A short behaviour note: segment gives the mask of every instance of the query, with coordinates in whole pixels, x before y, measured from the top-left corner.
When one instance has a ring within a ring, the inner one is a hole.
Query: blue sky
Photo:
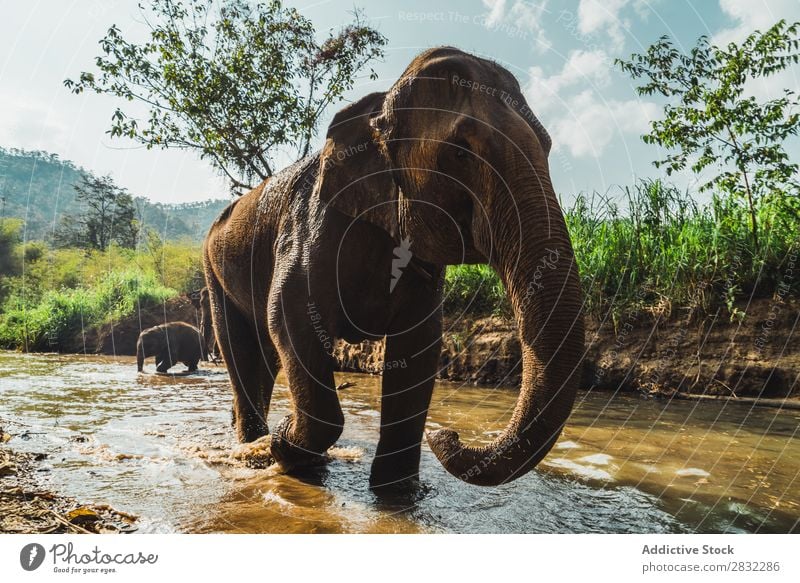
[[[638,97],[630,80],[613,68],[613,59],[641,51],[665,33],[686,49],[703,33],[720,42],[740,40],[755,28],[765,29],[779,19],[800,20],[800,1],[796,0],[444,0],[369,1],[325,0],[284,2],[300,9],[321,32],[349,21],[353,5],[361,7],[369,21],[389,38],[385,60],[374,64],[378,80],[359,79],[347,100],[390,86],[417,52],[431,46],[452,45],[498,61],[518,77],[529,103],[554,138],[550,170],[556,190],[569,200],[578,191],[614,192],[615,185],[630,184],[634,178],[658,175],[650,162],[660,154],[655,147],[643,145],[639,137],[660,110],[659,102]],[[50,150],[98,173],[109,174],[134,193],[162,202],[179,202],[227,196],[225,185],[212,169],[190,152],[147,150],[105,134],[116,103],[112,98],[87,94],[76,97],[63,88],[62,81],[92,67],[98,41],[112,23],[133,38],[143,38],[146,32],[135,1],[47,0],[25,2],[0,0],[0,125],[0,146]],[[796,68],[749,88],[758,96],[775,95],[784,88],[800,89],[800,70]],[[319,144],[328,120],[342,104],[331,107],[320,129]],[[676,177],[681,186],[691,186],[694,178],[688,175]]]

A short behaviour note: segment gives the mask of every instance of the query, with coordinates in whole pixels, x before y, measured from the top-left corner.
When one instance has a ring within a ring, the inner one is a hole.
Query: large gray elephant
[[[286,467],[315,462],[341,436],[344,419],[335,388],[331,350],[334,338],[352,342],[387,337],[382,385],[380,435],[369,482],[376,488],[417,479],[422,439],[440,353],[442,329],[441,303],[445,265],[488,262],[502,278],[513,308],[522,342],[522,387],[507,427],[487,445],[465,445],[454,430],[442,429],[426,435],[432,451],[449,472],[471,484],[494,485],[514,480],[532,469],[550,451],[570,413],[579,380],[584,337],[579,276],[565,222],[549,177],[550,138],[529,108],[513,75],[496,63],[445,46],[420,53],[388,92],[373,93],[341,110],[330,124],[323,150],[290,166],[228,207],[211,228],[204,247],[205,272],[211,300],[214,330],[234,388],[235,425],[240,439],[248,442],[268,433],[266,418],[276,372],[282,364],[290,387],[293,412],[275,427],[271,439],[272,456]]]

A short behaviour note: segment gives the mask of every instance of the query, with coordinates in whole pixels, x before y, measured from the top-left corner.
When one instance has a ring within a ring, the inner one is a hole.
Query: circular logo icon
[[[20,563],[23,569],[27,571],[33,571],[40,567],[45,558],[45,550],[43,546],[37,543],[30,543],[23,547],[20,553]]]

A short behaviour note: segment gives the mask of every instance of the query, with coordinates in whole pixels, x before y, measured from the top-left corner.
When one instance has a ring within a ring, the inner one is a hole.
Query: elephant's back
[[[262,202],[269,189],[269,181],[265,181],[261,185],[232,202],[220,215],[210,229],[204,245],[204,262],[207,277],[212,276],[223,289],[227,297],[234,302],[240,310],[246,313],[252,311],[251,303],[257,298],[262,298],[265,293],[264,286],[264,275],[271,272],[273,260],[272,246],[274,242],[275,218],[273,214],[261,212]],[[259,277],[253,277],[253,273],[258,273]]]
[[[221,264],[230,261],[237,263],[250,256],[256,247],[260,247],[263,242],[263,232],[268,226],[259,221],[259,204],[262,194],[268,183],[266,180],[262,185],[241,196],[223,210],[210,229],[205,243],[206,255],[212,262]]]
[[[291,239],[293,244],[302,244],[307,238],[305,234],[309,217],[309,200],[313,190],[319,158],[316,154],[299,161],[278,173],[232,203],[222,212],[211,228],[205,243],[205,268],[207,276],[211,273],[227,296],[243,314],[262,313],[272,279],[277,247]]]
[[[269,178],[255,188],[234,200],[223,210],[211,226],[208,235],[208,240],[215,240],[232,236],[235,238],[251,231],[258,211],[259,202],[269,183]]]
[[[177,348],[178,355],[180,359],[199,357],[201,352],[200,339],[200,332],[198,328],[186,322],[181,321],[177,322],[171,322],[166,325],[168,328],[167,333],[169,337],[169,344]]]

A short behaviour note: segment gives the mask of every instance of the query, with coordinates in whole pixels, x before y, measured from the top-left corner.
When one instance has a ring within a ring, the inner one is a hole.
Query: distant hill
[[[26,221],[26,236],[27,240],[48,239],[64,214],[73,214],[79,211],[73,187],[88,171],[67,160],[61,160],[58,155],[40,151],[28,151],[0,148],[0,218],[16,217]],[[143,197],[134,197],[142,224],[151,227],[168,240],[185,239],[201,241],[213,221],[230,201],[221,199],[190,203],[172,204],[154,203]]]

